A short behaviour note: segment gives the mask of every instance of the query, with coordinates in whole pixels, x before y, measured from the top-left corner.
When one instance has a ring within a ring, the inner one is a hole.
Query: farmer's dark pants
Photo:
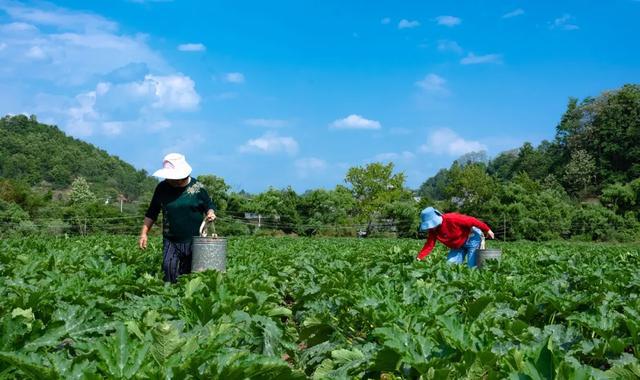
[[[192,242],[182,243],[173,242],[165,238],[163,241],[163,261],[164,281],[167,282],[175,283],[180,275],[191,273],[192,255]]]

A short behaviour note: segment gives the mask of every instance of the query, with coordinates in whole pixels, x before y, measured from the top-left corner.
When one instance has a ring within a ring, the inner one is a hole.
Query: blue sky
[[[152,1],[138,0],[27,2],[0,0],[0,114],[36,114],[40,121],[57,125],[68,134],[92,143],[150,173],[160,166],[163,155],[176,150],[186,155],[196,174],[221,175],[235,190],[264,191],[268,186],[283,187],[291,185],[298,191],[319,187],[330,188],[342,182],[347,168],[375,161],[392,162],[407,175],[407,184],[414,188],[467,151],[486,150],[490,157],[528,141],[535,144],[554,137],[555,127],[571,96],[582,98],[640,80],[640,0],[590,1],[376,1]]]

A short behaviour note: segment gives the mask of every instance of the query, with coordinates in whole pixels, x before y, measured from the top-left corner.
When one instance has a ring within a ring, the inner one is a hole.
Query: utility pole
[[[119,194],[118,197],[118,198],[120,202],[120,213],[123,213],[123,202],[125,198],[123,194]]]

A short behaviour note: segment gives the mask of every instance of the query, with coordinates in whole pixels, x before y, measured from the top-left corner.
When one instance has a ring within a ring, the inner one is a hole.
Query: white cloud
[[[477,151],[486,150],[486,146],[476,141],[465,140],[450,129],[446,128],[440,128],[431,132],[426,143],[420,147],[420,152],[439,154],[445,154],[451,156],[460,156],[466,153]]]
[[[296,160],[295,164],[297,168],[310,169],[317,170],[326,168],[327,165],[325,161],[321,159],[311,157],[309,158],[305,158]]]
[[[159,120],[152,123],[151,124],[149,129],[153,131],[155,131],[164,130],[169,128],[173,125],[170,121],[166,120]]]
[[[273,133],[267,133],[261,137],[249,140],[243,145],[238,148],[241,153],[260,153],[269,154],[286,153],[290,155],[294,155],[297,154],[299,148],[296,140],[291,137],[281,137]]]
[[[71,32],[65,30],[59,31],[51,31],[52,27],[47,25],[44,31],[33,25],[22,22],[14,22],[0,27],[0,40],[7,44],[6,51],[10,53],[3,60],[3,67],[0,71],[0,79],[5,81],[20,77],[23,82],[31,80],[49,84],[78,86],[83,85],[93,85],[96,79],[108,73],[132,63],[143,63],[151,70],[158,72],[168,72],[172,71],[168,64],[147,45],[145,35],[129,36],[98,30]]]
[[[398,24],[398,29],[405,29],[416,28],[416,27],[420,26],[420,22],[416,20],[412,20],[402,19]]]
[[[175,139],[171,144],[167,145],[162,148],[162,154],[165,155],[174,152],[186,152],[193,151],[196,146],[204,144],[207,141],[205,137],[198,133],[197,133],[184,136],[180,139]],[[154,146],[154,155],[157,150]]]
[[[94,31],[105,31],[112,32],[117,29],[117,23],[113,22],[102,17],[88,12],[72,11],[58,7],[49,3],[42,3],[42,8],[28,7],[16,2],[5,2],[0,4],[0,9],[4,10],[12,19],[31,23],[39,25],[51,26],[69,30]]]
[[[224,92],[220,93],[213,95],[213,99],[217,101],[223,101],[235,99],[238,97],[238,93],[234,92]]]
[[[5,24],[0,26],[0,31],[3,33],[12,34],[16,34],[20,33],[20,34],[37,32],[38,28],[32,24],[21,22],[11,22],[13,23]]]
[[[330,124],[329,128],[340,129],[361,129],[376,130],[381,128],[380,122],[374,120],[370,120],[356,114],[352,114],[344,118],[336,120]]]
[[[451,52],[459,54],[463,53],[463,49],[456,41],[446,40],[439,40],[438,42],[437,49],[442,52]]]
[[[341,170],[346,172],[350,167],[354,166],[353,164],[346,162],[339,162],[335,164],[335,168],[336,167]]]
[[[44,60],[48,58],[47,54],[45,52],[41,47],[37,46],[32,46],[25,54],[25,56],[30,59],[35,60]]]
[[[247,119],[243,121],[246,125],[259,127],[270,128],[280,128],[289,124],[286,120],[275,119],[252,118],[254,119]]]
[[[118,106],[122,104],[129,104],[133,105],[138,104],[142,107],[157,109],[165,111],[191,111],[197,109],[200,101],[200,97],[195,90],[195,84],[192,79],[181,74],[163,76],[153,75],[146,75],[142,81],[131,82],[112,86],[103,94],[109,103]]]
[[[498,54],[476,55],[472,52],[471,52],[459,62],[464,65],[477,64],[484,64],[489,63],[498,64],[502,63],[502,55]]]
[[[96,89],[96,94],[101,95],[103,95],[107,93],[111,88],[111,84],[107,82],[101,82],[97,84]]]
[[[205,51],[206,49],[205,45],[204,45],[200,43],[185,43],[187,44],[182,44],[178,46],[178,50],[180,51],[187,52],[198,52]]]
[[[195,90],[195,84],[193,80],[187,76],[180,74],[175,75],[163,76],[146,75],[143,84],[155,97],[155,101],[151,104],[155,108],[159,108],[165,110],[182,110],[186,111],[196,109],[201,99]]]
[[[436,21],[438,25],[441,25],[451,27],[461,24],[462,20],[458,17],[452,16],[442,15],[444,16],[440,16],[436,17]]]
[[[426,75],[424,79],[416,82],[415,85],[419,87],[428,93],[432,94],[441,95],[445,95],[449,94],[449,90],[446,86],[446,80],[439,75],[431,73]]]
[[[299,159],[295,161],[294,165],[300,177],[305,178],[315,173],[322,172],[327,168],[327,163],[323,160],[318,158],[311,157]]]
[[[165,111],[191,111],[197,109],[200,98],[195,91],[193,81],[188,77],[179,74],[171,76],[160,76],[148,75],[141,81],[116,84],[105,82],[98,83],[94,90],[77,95],[65,115],[66,130],[75,136],[88,136],[98,132],[111,136],[121,134],[126,128],[141,128],[153,131],[169,128],[172,124],[162,116]]]
[[[387,17],[386,17],[382,19],[381,20],[381,24],[386,25],[390,23],[391,21],[391,19]]]
[[[99,119],[99,115],[94,108],[96,101],[96,91],[91,91],[89,92],[80,94],[76,96],[77,105],[69,109],[68,112],[69,119],[68,119],[66,128],[73,136],[88,136],[92,134],[94,130],[95,124]]]
[[[516,9],[503,15],[502,18],[511,18],[523,15],[525,14],[525,11],[521,8],[517,8],[519,9]]]
[[[16,101],[2,104],[15,105],[9,108],[30,109],[42,119],[58,125],[69,133],[77,137],[98,134],[112,136],[136,130],[153,131],[169,128],[173,123],[165,117],[165,113],[198,110],[200,97],[191,78],[177,72],[157,53],[149,47],[146,34],[126,35],[119,32],[117,23],[88,12],[72,11],[42,2],[36,2],[29,6],[9,0],[0,0],[0,11],[8,21],[0,26],[0,43],[4,47],[0,69],[0,83],[11,88]]]
[[[375,161],[409,161],[415,159],[415,154],[408,151],[404,151],[400,153],[392,153],[394,152],[387,153],[383,153],[377,154],[374,158]]]
[[[110,122],[106,122],[102,123],[102,128],[103,132],[107,135],[118,135],[123,131],[125,127],[125,123],[124,122],[116,121],[108,121]]]
[[[229,72],[231,73],[226,73],[223,78],[224,81],[230,83],[241,84],[245,82],[245,75],[239,72]]]
[[[550,25],[550,29],[557,29],[570,31],[579,29],[579,26],[575,24],[575,18],[569,14],[565,14],[560,17],[555,19]]]

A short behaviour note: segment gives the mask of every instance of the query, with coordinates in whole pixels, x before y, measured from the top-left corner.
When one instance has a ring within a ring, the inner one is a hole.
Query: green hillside
[[[68,136],[56,127],[39,123],[34,117],[18,116],[7,116],[0,119],[0,132],[2,136],[0,140],[0,178],[11,179],[44,189],[61,190],[68,188],[76,177],[85,177],[90,184],[92,190],[96,195],[116,197],[121,193],[128,199],[135,199],[148,191],[152,191],[156,181],[143,170],[137,170],[130,164],[90,144]]]

